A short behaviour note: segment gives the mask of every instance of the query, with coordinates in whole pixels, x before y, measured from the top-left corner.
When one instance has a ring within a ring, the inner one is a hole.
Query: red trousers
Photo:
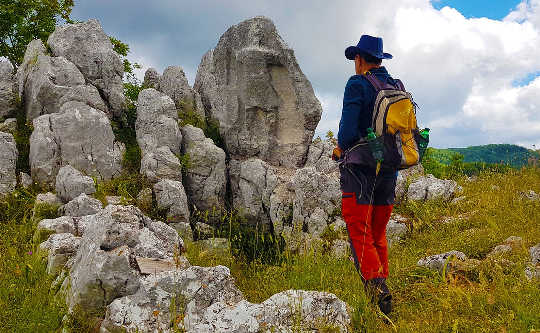
[[[356,267],[365,281],[375,278],[387,278],[389,273],[388,262],[388,251],[386,235],[386,227],[392,213],[394,198],[396,171],[376,175],[374,170],[357,167],[346,167],[341,170],[342,194],[342,216],[346,224]]]

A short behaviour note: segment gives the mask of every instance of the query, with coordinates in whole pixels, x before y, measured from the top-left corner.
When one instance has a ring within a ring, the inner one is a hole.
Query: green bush
[[[220,134],[219,127],[219,121],[212,119],[206,119],[202,116],[196,113],[195,106],[193,101],[182,101],[177,105],[178,111],[179,123],[181,127],[189,125],[202,129],[206,137],[212,139],[215,145],[223,149],[225,148],[225,145],[223,139]]]

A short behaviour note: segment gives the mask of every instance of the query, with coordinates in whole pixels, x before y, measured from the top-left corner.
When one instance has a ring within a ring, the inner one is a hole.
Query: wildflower
[[[27,253],[28,255],[32,255],[34,253],[32,251],[28,251]]]

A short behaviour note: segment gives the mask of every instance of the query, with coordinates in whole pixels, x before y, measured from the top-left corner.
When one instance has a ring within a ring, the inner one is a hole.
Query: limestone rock
[[[170,226],[174,228],[177,232],[180,238],[184,240],[193,241],[193,232],[190,224],[188,223],[182,222],[179,222],[175,223],[169,223]]]
[[[219,122],[221,136],[224,140],[226,148],[232,159],[240,159],[255,157],[276,166],[299,167],[304,165],[314,132],[322,114],[322,108],[314,93],[311,85],[300,69],[293,52],[280,37],[272,21],[263,17],[257,17],[242,22],[229,28],[221,37],[217,46],[204,55],[199,66],[195,82],[195,90],[200,93],[208,116]]]
[[[338,178],[334,176],[321,173],[312,167],[308,167],[297,170],[291,181],[295,194],[293,204],[293,223],[303,225],[302,229],[306,230],[313,235],[319,235],[323,232],[327,225],[334,221],[329,218],[339,209],[341,202],[341,192]]]
[[[2,123],[0,123],[0,132],[4,132],[14,134],[17,129],[17,122],[16,118],[8,118]]]
[[[199,240],[202,239],[211,238],[215,237],[215,232],[216,234],[215,228],[207,224],[202,222],[199,222],[195,224],[194,233],[195,238]]]
[[[122,196],[106,196],[105,199],[106,203],[112,205],[120,205],[123,203],[124,199]]]
[[[113,46],[109,38],[105,33],[97,20],[93,19],[82,23],[68,24],[58,27],[49,37],[47,42],[51,49],[54,56],[60,56],[64,57],[76,65],[82,73],[87,81],[97,88],[106,99],[114,116],[120,117],[122,111],[125,103],[125,98],[123,94],[123,84],[122,79],[124,71],[124,66],[118,54],[113,50]]]
[[[540,243],[535,246],[530,248],[529,251],[531,259],[531,261],[533,264],[534,265],[539,265],[540,263]]]
[[[167,96],[151,88],[145,89],[139,93],[137,111],[137,118],[135,126],[138,143],[141,149],[143,155],[155,151],[158,147],[166,146],[175,154],[179,154],[182,140],[182,135],[178,126],[178,115],[173,101]]]
[[[231,160],[229,163],[229,174],[233,199],[233,204],[234,208],[239,210],[250,221],[255,222],[270,223],[270,218],[268,212],[270,208],[270,197],[274,189],[277,185],[278,180],[271,167],[260,159],[251,158],[245,161],[239,161]]]
[[[540,195],[533,191],[534,190],[530,190],[526,192],[520,192],[521,197],[528,200],[533,201],[539,201],[540,199]]]
[[[141,174],[145,175],[150,181],[155,182],[159,181],[161,179],[169,179],[178,181],[182,181],[182,166],[177,156],[172,153],[169,147],[165,146],[161,146],[154,151],[144,154],[144,155],[141,161]]]
[[[36,196],[35,204],[42,204],[42,203],[50,205],[61,205],[62,203],[61,199],[58,196],[51,192],[46,192],[48,193],[41,193]]]
[[[21,186],[24,188],[28,188],[32,186],[33,185],[33,181],[31,177],[27,173],[21,172],[19,172],[19,177]]]
[[[59,113],[41,116],[33,120],[34,130],[30,138],[30,152],[29,156],[32,175],[35,181],[41,184],[53,184],[60,167],[68,164],[88,175],[97,177],[102,180],[108,180],[121,173],[121,162],[125,148],[123,144],[114,141],[115,139],[110,122],[105,113],[92,108],[84,103],[72,101],[64,104]]]
[[[220,209],[224,207],[224,202],[226,183],[225,168],[225,152],[220,148],[214,145],[212,140],[205,137],[202,129],[188,125],[182,128],[183,139],[182,154],[189,154],[190,166],[186,171],[186,179],[184,183],[188,196],[197,208],[202,211],[214,208]]]
[[[424,175],[423,165],[419,164],[415,166],[404,170],[400,170],[397,177],[396,181],[395,196],[395,200],[397,204],[402,201],[407,193],[407,190],[410,183],[417,178]]]
[[[157,71],[156,69],[152,68],[148,68],[145,73],[143,83],[143,87],[148,88],[153,88],[159,91],[160,90],[159,85],[159,83],[161,76]]]
[[[314,167],[318,172],[327,173],[334,172],[338,171],[338,164],[331,158],[333,150],[335,146],[331,141],[322,141],[313,142],[309,147],[307,159],[305,166],[308,167]]]
[[[198,98],[200,99],[189,85],[188,81],[182,68],[178,66],[169,66],[164,71],[162,76],[160,77],[159,84],[160,91],[169,96],[174,101],[175,105],[181,109],[190,108],[194,110],[197,113],[204,117],[204,109],[198,108]]]
[[[17,183],[16,172],[16,164],[18,156],[18,152],[15,140],[12,134],[0,132],[0,197],[14,190]]]
[[[449,268],[453,266],[451,262],[452,258],[459,259],[457,260],[464,261],[467,259],[465,254],[461,252],[453,250],[445,253],[430,256],[420,259],[417,264],[418,266],[422,266],[433,270],[437,270],[442,273],[445,263],[448,261]]]
[[[449,200],[454,194],[456,190],[457,184],[454,180],[443,180],[435,178],[432,174],[418,178],[415,182],[411,183],[407,191],[407,199],[416,201],[421,200],[429,200],[438,199]]]
[[[25,88],[26,80],[28,75],[36,64],[39,56],[41,55],[45,55],[46,51],[45,47],[40,39],[35,39],[30,42],[27,46],[24,56],[23,61],[17,70],[16,76],[18,92],[19,97],[23,98]]]
[[[61,213],[66,216],[71,216],[76,217],[97,214],[102,208],[102,204],[99,200],[89,197],[83,192],[78,196],[69,202],[60,209]]]
[[[174,223],[189,223],[190,213],[186,194],[183,186],[181,182],[166,179],[159,182],[154,185],[154,191],[157,203],[159,209],[164,209],[168,211],[167,216],[167,221]]]
[[[143,210],[147,209],[147,210],[151,209],[151,208],[153,204],[153,193],[151,188],[147,187],[145,188],[144,188],[138,193],[137,198],[137,206],[143,209]]]
[[[339,258],[348,257],[351,251],[350,248],[350,244],[348,241],[341,239],[337,239],[332,243],[331,254],[335,257]]]
[[[539,279],[540,281],[540,243],[535,246],[531,247],[529,250],[531,261],[530,265],[525,269],[525,274],[528,280]]]
[[[53,275],[59,274],[69,259],[73,257],[79,246],[81,241],[81,237],[77,237],[70,233],[62,233],[58,234],[51,234],[48,240],[40,244],[40,250],[46,252],[48,257],[47,268],[48,274]]]
[[[91,177],[85,176],[80,172],[69,165],[68,165],[61,168],[58,173],[56,179],[56,191],[59,197],[66,202],[73,200],[77,197],[82,193],[88,194],[92,194],[96,192],[96,191],[93,179]]]
[[[407,231],[407,227],[405,223],[406,220],[402,217],[398,215],[394,215],[389,221],[387,225],[386,231],[386,235],[389,245],[402,239],[406,235]]]
[[[17,98],[16,80],[14,74],[13,66],[7,61],[0,61],[0,118],[8,116],[12,114],[16,111],[17,105]]]

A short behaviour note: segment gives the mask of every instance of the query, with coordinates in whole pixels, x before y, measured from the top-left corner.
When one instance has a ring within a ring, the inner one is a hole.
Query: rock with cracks
[[[444,180],[438,179],[430,174],[429,175],[420,177],[415,181],[411,183],[407,191],[407,199],[415,201],[424,200],[432,200],[437,199],[450,200],[454,195],[458,187],[456,182],[452,180]]]
[[[166,179],[160,181],[153,186],[158,208],[161,209],[167,210],[167,221],[170,223],[189,223],[190,214],[187,197],[183,186],[181,182]]]
[[[82,193],[87,194],[92,194],[96,192],[94,182],[92,178],[84,175],[80,172],[69,165],[67,165],[60,169],[56,178],[56,191],[58,196],[65,202],[71,201],[77,197]]]
[[[141,161],[141,169],[140,173],[148,178],[151,182],[157,182],[162,179],[169,179],[178,181],[182,181],[182,166],[177,156],[173,154],[168,146],[161,146],[154,151],[144,154]]]
[[[16,165],[18,156],[18,152],[15,140],[12,134],[0,132],[0,197],[13,191],[17,183],[16,172]]]
[[[13,67],[8,61],[0,61],[0,119],[8,116],[12,114],[16,111],[17,105],[17,83]]]
[[[60,273],[70,258],[74,256],[81,242],[81,238],[68,233],[51,234],[47,241],[40,244],[40,249],[47,257],[47,272],[51,275],[56,275]]]
[[[256,17],[232,26],[222,35],[217,46],[204,55],[199,66],[195,82],[195,90],[200,93],[208,116],[219,122],[220,133],[224,140],[226,148],[232,159],[258,158],[275,166],[300,167],[304,165],[314,132],[322,114],[322,108],[314,93],[312,86],[302,72],[291,49],[279,35],[275,26],[270,19],[263,17]]]
[[[125,146],[121,143],[116,142],[109,119],[104,113],[80,102],[68,102],[63,105],[59,113],[41,116],[33,120],[34,130],[30,138],[30,152],[29,157],[32,177],[40,184],[54,184],[59,169],[63,166],[68,164],[90,176],[96,177],[101,180],[108,180],[121,173],[121,163]]]
[[[84,193],[81,194],[60,208],[59,210],[62,215],[76,217],[97,214],[102,208],[102,203],[98,200],[88,196]]]
[[[205,112],[200,95],[190,87],[184,72],[182,68],[178,66],[170,66],[165,69],[163,73],[159,78],[159,90],[170,97],[171,97],[177,107],[184,112],[188,110],[193,111],[200,116],[204,118],[205,116]]]
[[[123,92],[123,82],[124,66],[118,54],[113,50],[113,46],[109,37],[105,33],[97,20],[93,19],[84,22],[64,25],[57,28],[49,37],[47,42],[54,56],[62,56],[74,63],[84,76],[85,80],[97,88],[105,98],[112,112],[115,117],[120,117],[125,105],[125,98]]]
[[[448,262],[448,270],[452,265],[452,259],[457,260],[464,261],[467,259],[465,254],[461,252],[453,250],[445,253],[430,256],[420,259],[417,264],[419,266],[425,267],[429,269],[436,270],[442,272],[445,266]]]
[[[186,171],[186,178],[184,184],[189,198],[198,209],[203,211],[215,208],[220,209],[224,207],[225,201],[226,178],[225,153],[222,149],[216,146],[211,139],[205,137],[203,131],[199,128],[188,125],[182,128],[183,139],[182,154],[188,154],[190,163]]]

